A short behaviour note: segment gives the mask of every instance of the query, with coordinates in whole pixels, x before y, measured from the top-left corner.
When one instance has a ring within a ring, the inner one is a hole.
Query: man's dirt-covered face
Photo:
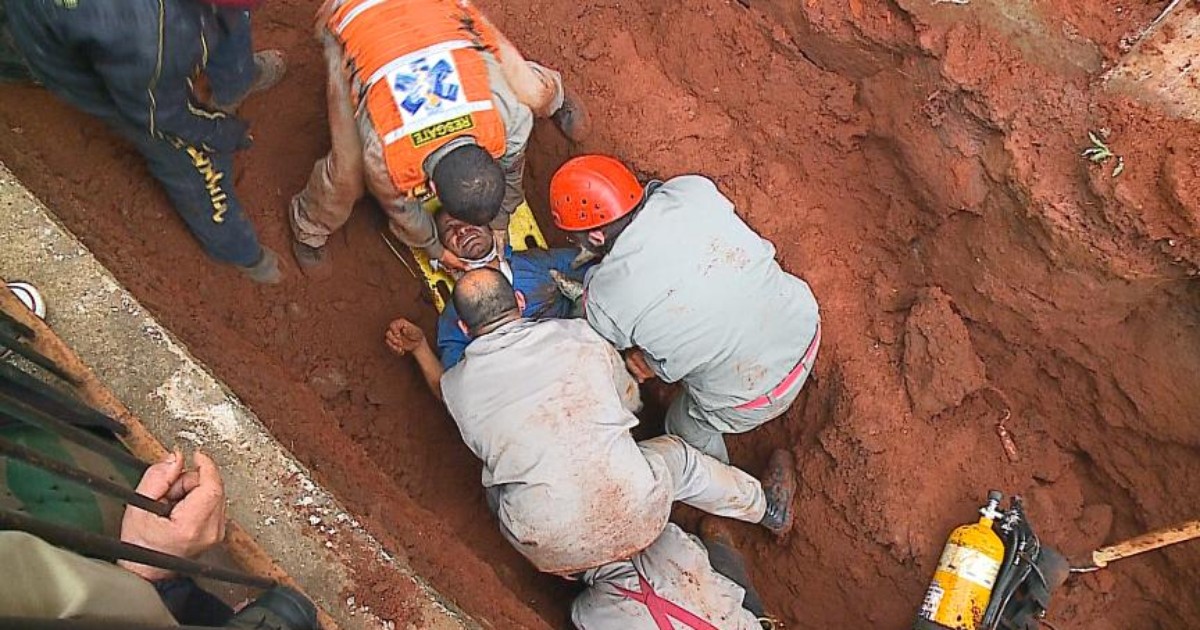
[[[437,214],[437,225],[440,241],[444,247],[463,259],[478,260],[485,258],[492,252],[494,241],[490,228],[486,226],[477,226],[458,220],[443,211]]]

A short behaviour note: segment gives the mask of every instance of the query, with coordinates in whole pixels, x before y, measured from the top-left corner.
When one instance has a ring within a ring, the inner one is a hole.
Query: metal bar
[[[6,529],[24,531],[40,538],[53,545],[70,549],[84,555],[109,561],[124,560],[200,577],[265,589],[278,585],[275,580],[251,575],[167,554],[107,537],[35,519],[14,510],[0,508],[0,529]]]
[[[79,382],[51,361],[20,341],[17,337],[10,334],[0,327],[0,345],[11,350],[29,361],[50,372],[61,379],[75,386]]]
[[[146,464],[130,453],[98,436],[67,423],[11,397],[8,393],[0,391],[0,414],[10,417],[20,422],[37,426],[53,432],[72,442],[132,466],[140,472],[145,470]]]
[[[172,509],[170,505],[155,500],[101,477],[96,476],[86,471],[46,456],[32,449],[0,437],[0,455],[12,457],[30,465],[37,467],[80,484],[99,493],[118,499],[128,504],[163,517],[169,517]]]
[[[0,388],[18,388],[26,394],[25,398],[32,406],[41,407],[36,400],[30,400],[30,398],[39,398],[60,407],[56,415],[67,416],[79,420],[73,424],[81,424],[87,426],[99,426],[122,436],[127,435],[128,429],[116,420],[87,405],[74,396],[63,391],[5,362],[0,362]]]
[[[0,321],[1,321],[13,327],[17,335],[28,338],[35,338],[35,332],[30,328],[0,309]]]

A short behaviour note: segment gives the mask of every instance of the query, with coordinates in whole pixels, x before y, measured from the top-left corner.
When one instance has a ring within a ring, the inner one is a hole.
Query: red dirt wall
[[[598,131],[584,147],[570,147],[545,123],[535,130],[526,192],[541,210],[550,173],[571,152],[612,151],[652,177],[699,171],[715,179],[752,224],[777,245],[784,265],[809,280],[821,302],[827,335],[814,382],[787,417],[733,441],[734,462],[756,472],[772,448],[785,445],[796,452],[803,480],[797,529],[782,546],[750,525],[736,530],[769,607],[797,628],[904,628],[914,613],[947,531],[967,519],[990,487],[1026,495],[1034,524],[1047,542],[1078,556],[1094,546],[1195,516],[1190,480],[1200,476],[1200,390],[1196,291],[1197,245],[1196,126],[1166,119],[1134,103],[1106,96],[1096,77],[1164,2],[1118,8],[1103,1],[946,4],[751,0],[751,9],[718,0],[568,3],[480,1],[526,54],[560,68],[592,108]],[[338,270],[331,281],[260,288],[206,262],[128,147],[39,90],[4,88],[0,94],[0,157],[63,218],[108,267],[256,411],[273,432],[444,593],[493,627],[562,627],[571,587],[535,572],[502,541],[482,502],[477,465],[411,365],[388,356],[381,343],[383,327],[395,314],[415,318],[430,330],[434,316],[415,282],[379,241],[379,214],[366,202],[332,246]],[[285,48],[293,69],[274,95],[249,101],[242,112],[255,125],[256,147],[239,157],[239,189],[268,244],[287,251],[286,203],[326,147],[319,53],[309,36],[313,1],[276,1],[257,19],[259,45]],[[1200,548],[1180,546],[1071,583],[1050,613],[1056,628],[1189,628],[1200,624]],[[1120,179],[1078,158],[1089,130],[1103,129],[1128,166]],[[1007,460],[994,424],[1006,416],[1020,460]],[[379,610],[387,592],[359,597]]]

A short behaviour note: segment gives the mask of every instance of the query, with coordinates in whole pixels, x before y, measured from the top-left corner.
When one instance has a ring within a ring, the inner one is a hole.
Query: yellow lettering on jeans
[[[212,219],[214,223],[223,223],[225,214],[228,210],[228,205],[226,204],[227,196],[220,188],[220,184],[225,174],[217,170],[206,154],[189,145],[186,150],[194,166],[204,179],[206,189],[209,195],[213,210]]]

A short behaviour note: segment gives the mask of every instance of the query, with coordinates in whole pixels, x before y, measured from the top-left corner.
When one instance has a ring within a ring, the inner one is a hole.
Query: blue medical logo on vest
[[[396,73],[393,78],[392,89],[399,107],[410,117],[416,117],[428,115],[457,104],[462,92],[457,70],[449,55],[435,55],[414,60],[409,67]]]

